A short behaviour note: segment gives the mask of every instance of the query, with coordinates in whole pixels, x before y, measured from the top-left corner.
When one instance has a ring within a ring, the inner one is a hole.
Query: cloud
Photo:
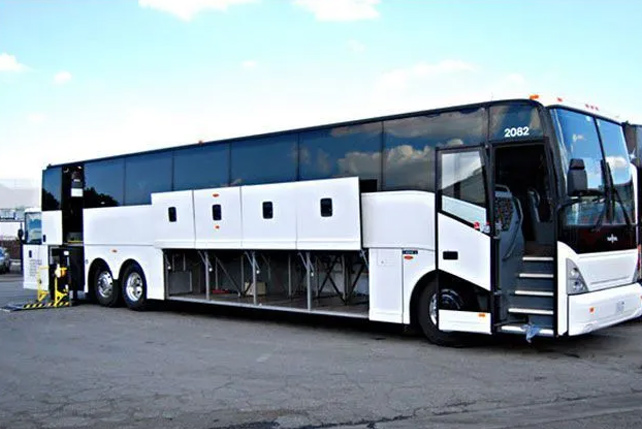
[[[185,21],[191,20],[194,16],[203,11],[208,10],[226,11],[229,7],[237,5],[257,2],[259,0],[139,0],[139,6],[146,8],[151,8],[170,13]]]
[[[378,18],[380,15],[376,7],[380,2],[380,0],[294,0],[293,4],[312,12],[318,21],[346,21],[369,20]]]
[[[440,75],[475,71],[477,67],[470,63],[459,60],[444,60],[438,63],[432,64],[421,62],[413,66],[406,68],[400,68],[384,73],[379,79],[377,85],[380,89],[396,90],[405,89],[412,80],[420,79],[424,79]]]
[[[19,63],[15,56],[6,53],[2,53],[0,56],[0,72],[19,72],[24,71],[29,68],[23,64]]]
[[[525,77],[522,75],[518,73],[512,73],[508,75],[507,74],[506,79],[507,81],[513,84],[519,85],[523,85],[526,81]]]
[[[247,70],[254,69],[258,66],[258,62],[254,60],[246,60],[241,63],[242,68]]]
[[[53,79],[54,83],[60,85],[64,84],[68,82],[72,79],[72,76],[70,72],[66,71],[60,71],[55,75]]]
[[[356,40],[352,39],[347,42],[348,47],[352,52],[359,53],[363,52],[366,50],[366,46],[362,43]]]
[[[47,118],[45,114],[35,112],[37,113],[32,113],[27,116],[27,118],[30,122],[34,124],[38,124],[43,123],[46,119]]]

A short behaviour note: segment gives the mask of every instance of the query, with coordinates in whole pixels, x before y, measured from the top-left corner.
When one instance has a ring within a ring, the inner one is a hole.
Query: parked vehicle
[[[95,296],[98,303],[109,308],[123,302],[131,309],[142,310],[149,300],[167,300],[339,316],[418,326],[430,341],[440,344],[458,344],[461,333],[508,333],[554,337],[580,335],[642,316],[642,287],[638,283],[635,199],[638,183],[634,179],[621,122],[590,105],[567,103],[560,98],[546,100],[536,95],[528,99],[495,101],[152,151],[48,166],[43,172],[41,253],[29,252],[24,258],[49,263],[49,273],[66,266],[69,289]]]
[[[10,271],[11,261],[10,255],[6,248],[0,248],[0,274],[8,273]]]

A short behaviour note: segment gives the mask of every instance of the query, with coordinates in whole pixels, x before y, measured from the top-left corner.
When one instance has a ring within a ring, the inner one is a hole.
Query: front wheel
[[[465,337],[460,333],[444,331],[438,329],[438,309],[461,311],[464,307],[464,300],[458,292],[452,289],[442,289],[438,298],[437,283],[433,282],[424,287],[419,298],[419,302],[417,308],[417,318],[424,334],[430,342],[438,345],[447,346],[461,346]]]
[[[123,288],[123,297],[128,308],[138,311],[144,310],[147,306],[146,289],[146,281],[143,271],[139,265],[134,263],[128,266],[124,273],[122,282]]]

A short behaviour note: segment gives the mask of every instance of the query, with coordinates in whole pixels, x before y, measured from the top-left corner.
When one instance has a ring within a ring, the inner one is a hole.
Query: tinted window
[[[220,221],[222,218],[222,212],[220,203],[212,206],[212,217],[214,221]]]
[[[625,135],[628,155],[630,160],[638,165],[639,165],[637,160],[638,156],[637,154],[638,150],[637,147],[635,127],[627,124],[625,127]]]
[[[626,210],[626,216],[630,219],[634,219],[634,202],[632,182],[632,177],[627,149],[622,126],[612,122],[597,119],[597,123],[606,159],[611,171],[612,182],[615,188],[617,203],[615,206],[613,223],[620,224],[625,223],[625,216],[622,210]]]
[[[486,212],[486,194],[484,169],[481,157],[478,151],[444,153],[441,157],[441,166],[440,175],[442,195],[442,210],[458,217],[471,223],[477,222],[484,226],[487,219]]]
[[[41,214],[39,213],[25,213],[25,235],[24,239],[26,244],[41,244],[41,235],[42,231]]]
[[[42,210],[46,211],[61,210],[61,201],[62,189],[61,191],[62,174],[60,166],[55,168],[49,168],[43,171],[42,196]]]
[[[272,219],[273,217],[273,203],[271,202],[263,202],[262,204],[263,218],[266,219]]]
[[[297,174],[297,149],[296,136],[282,136],[234,142],[231,146],[231,186],[241,185],[295,181]]]
[[[177,220],[177,212],[175,207],[169,207],[168,210],[168,218],[169,222],[176,222]]]
[[[229,144],[218,144],[220,145],[205,146],[176,150],[174,153],[174,184],[173,189],[177,190],[200,189],[227,186],[229,179]]]
[[[384,122],[384,169],[383,174],[384,190],[407,189],[414,189],[434,191],[434,146],[452,147],[477,144],[484,142],[483,109],[449,112],[428,116],[421,116],[389,121]]]
[[[583,159],[587,175],[589,188],[594,189],[603,190],[604,186],[603,177],[601,168],[602,154],[597,129],[593,117],[584,114],[562,109],[552,109],[551,114],[559,143],[563,169],[564,173],[568,171],[571,159]]]
[[[332,199],[330,198],[324,198],[320,200],[320,213],[322,217],[331,217],[333,214],[333,208]]]
[[[631,179],[631,175],[629,159],[622,127],[617,124],[599,119],[597,119],[597,123],[605,154],[611,170],[614,184],[619,185],[627,182]]]
[[[158,192],[165,192],[171,190],[172,157],[170,153],[147,154],[125,158],[125,205],[139,205],[151,203],[151,193]]]
[[[489,140],[496,140],[540,137],[543,135],[540,117],[538,110],[535,106],[529,104],[511,103],[511,104],[491,106],[490,111],[490,117]]]
[[[637,137],[637,146],[638,156],[639,158],[641,153],[642,155],[642,126],[637,126],[638,127],[635,127],[636,131],[635,133]]]
[[[125,163],[123,158],[87,163],[85,165],[85,180],[84,203],[85,208],[110,207],[123,205],[124,199],[124,181]]]
[[[347,126],[307,132],[301,135],[299,153],[300,167],[300,180],[306,180],[356,176],[363,180],[376,181],[375,190],[381,188],[381,145],[382,123],[370,123],[361,125]]]

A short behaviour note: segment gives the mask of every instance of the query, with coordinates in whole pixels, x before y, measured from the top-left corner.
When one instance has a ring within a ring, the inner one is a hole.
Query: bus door
[[[26,212],[25,217],[22,255],[24,287],[26,289],[37,289],[48,290],[48,261],[47,246],[42,244],[41,237],[42,233],[41,212]]]
[[[487,157],[483,146],[460,148],[444,148],[436,150],[436,256],[438,293],[436,300],[438,329],[445,331],[474,332],[490,334],[492,325],[491,297],[492,257],[491,218],[488,187]]]

